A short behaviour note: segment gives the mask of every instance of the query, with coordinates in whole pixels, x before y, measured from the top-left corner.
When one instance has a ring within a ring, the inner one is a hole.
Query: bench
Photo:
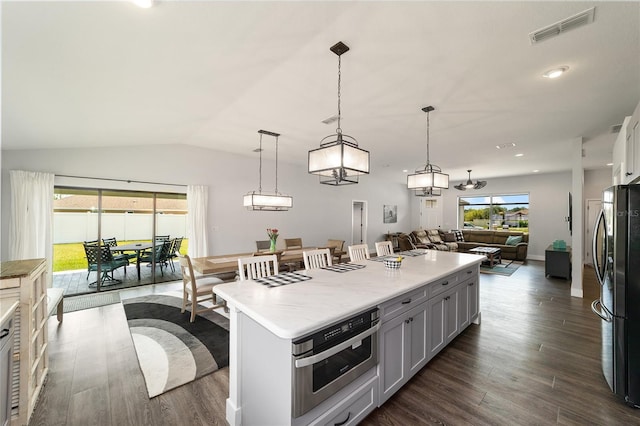
[[[52,315],[54,311],[54,307],[57,311],[57,320],[62,323],[63,319],[63,289],[59,288],[47,288],[47,298],[48,316]]]

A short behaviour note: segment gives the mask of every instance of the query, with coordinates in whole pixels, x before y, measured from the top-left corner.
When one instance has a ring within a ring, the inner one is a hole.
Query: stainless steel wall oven
[[[378,331],[379,327],[378,312],[377,308],[362,313],[293,342],[292,347],[293,364],[292,385],[293,389],[292,416],[297,418],[307,412],[369,370],[377,365],[378,355]]]

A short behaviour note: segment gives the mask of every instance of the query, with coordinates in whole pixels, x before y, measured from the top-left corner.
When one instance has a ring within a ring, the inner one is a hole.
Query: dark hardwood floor
[[[599,320],[590,310],[590,303],[598,295],[592,269],[585,270],[585,299],[570,298],[569,281],[544,277],[544,262],[529,261],[511,276],[481,275],[481,325],[472,325],[437,356],[392,398],[363,421],[362,425],[552,425],[625,425],[640,424],[640,411],[628,407],[611,393],[601,373]],[[48,380],[32,417],[31,425],[225,425],[225,402],[228,392],[228,370],[224,369],[150,400],[147,395],[121,304],[65,314],[63,325],[58,326],[55,318],[50,321],[50,371]]]

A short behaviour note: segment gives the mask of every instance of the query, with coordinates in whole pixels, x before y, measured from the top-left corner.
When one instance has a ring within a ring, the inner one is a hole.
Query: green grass
[[[65,244],[53,244],[53,272],[84,269],[88,268],[86,257],[82,243],[69,243]],[[180,251],[181,254],[186,254],[188,247],[188,240],[183,238]],[[144,242],[148,242],[151,240],[130,240],[126,241],[118,241],[119,245]]]

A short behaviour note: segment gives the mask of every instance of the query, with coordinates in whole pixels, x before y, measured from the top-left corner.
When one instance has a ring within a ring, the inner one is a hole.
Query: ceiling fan
[[[478,180],[474,183],[471,179],[470,174],[472,170],[468,169],[467,171],[469,175],[469,177],[466,183],[461,183],[457,185],[453,186],[459,190],[464,191],[468,189],[480,189],[486,186],[487,182],[488,181],[482,181]]]

